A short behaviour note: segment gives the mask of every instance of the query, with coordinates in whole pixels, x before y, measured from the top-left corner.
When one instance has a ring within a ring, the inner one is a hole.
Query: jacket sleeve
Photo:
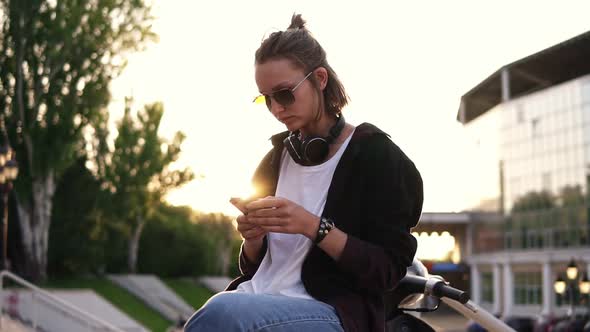
[[[351,275],[359,287],[375,293],[382,293],[387,290],[394,288],[405,275],[407,267],[411,264],[417,248],[417,241],[409,230],[417,224],[422,211],[423,197],[423,184],[420,174],[411,160],[389,139],[384,134],[371,139],[367,152],[363,153],[362,164],[365,180],[362,195],[361,220],[357,220],[363,229],[358,237],[349,234],[347,242],[338,261],[340,268]]]
[[[242,274],[248,276],[253,276],[258,269],[260,262],[253,262],[247,258],[244,252],[243,242],[240,249],[239,260],[239,268]],[[261,249],[261,253],[260,254],[264,256],[266,252],[267,248],[267,238],[265,235]]]

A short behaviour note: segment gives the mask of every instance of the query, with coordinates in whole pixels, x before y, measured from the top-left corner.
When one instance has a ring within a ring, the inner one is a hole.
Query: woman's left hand
[[[319,223],[319,217],[314,215],[306,210],[301,206],[285,198],[269,196],[252,202],[247,205],[247,209],[249,210],[248,217],[249,222],[256,224],[270,232],[296,234],[302,234],[311,239],[314,239]]]

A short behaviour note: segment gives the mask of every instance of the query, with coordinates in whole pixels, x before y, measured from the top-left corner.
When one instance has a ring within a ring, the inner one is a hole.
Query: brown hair
[[[328,81],[323,93],[323,103],[326,109],[329,114],[339,114],[344,106],[348,103],[348,97],[342,84],[337,75],[328,63],[326,57],[326,53],[319,43],[305,27],[305,23],[300,14],[293,14],[288,30],[274,32],[267,37],[261,44],[255,54],[255,60],[256,64],[262,64],[269,60],[285,58],[291,60],[294,65],[302,69],[307,73],[319,67],[324,67],[328,73]],[[313,74],[310,79],[319,95],[320,90],[318,83]],[[322,112],[319,112],[318,117],[321,117]]]

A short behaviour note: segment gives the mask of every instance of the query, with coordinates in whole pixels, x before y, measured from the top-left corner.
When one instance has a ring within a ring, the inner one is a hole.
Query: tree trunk
[[[27,199],[17,202],[23,247],[25,254],[25,272],[30,279],[34,282],[44,281],[47,276],[47,266],[48,238],[51,218],[52,202],[56,187],[54,174],[50,174],[44,178],[34,180],[32,186],[32,201]]]
[[[136,227],[134,231],[130,240],[129,246],[128,259],[128,268],[130,273],[136,273],[137,269],[137,262],[139,242],[143,229],[145,225],[145,221],[142,217],[138,216],[137,221]]]

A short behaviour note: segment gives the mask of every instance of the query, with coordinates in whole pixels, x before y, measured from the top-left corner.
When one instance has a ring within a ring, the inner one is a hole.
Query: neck
[[[337,119],[334,115],[323,114],[319,121],[312,123],[305,127],[300,129],[301,138],[304,139],[309,136],[318,136],[325,137],[329,135],[330,129],[337,123]]]

